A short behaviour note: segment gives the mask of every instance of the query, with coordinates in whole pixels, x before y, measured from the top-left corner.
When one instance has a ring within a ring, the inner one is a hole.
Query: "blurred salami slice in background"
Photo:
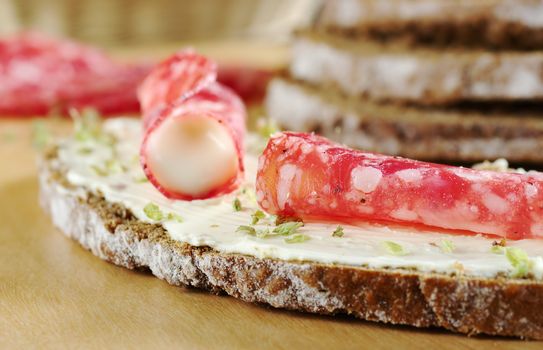
[[[255,67],[229,64],[224,64],[219,66],[218,76],[217,78],[220,83],[232,89],[248,104],[254,104],[261,103],[265,96],[267,85],[275,73],[274,71]]]
[[[0,115],[13,116],[24,116],[45,115],[56,112],[65,113],[70,108],[92,107],[104,114],[138,113],[139,109],[136,91],[138,85],[150,70],[150,65],[145,64],[137,65],[123,64],[115,61],[98,49],[66,40],[55,39],[36,33],[23,33],[0,41]]]
[[[151,69],[151,64],[125,64],[115,61],[99,49],[71,41],[53,38],[37,33],[27,32],[0,40],[0,116],[38,116],[56,113],[65,114],[72,108],[81,109],[87,107],[96,108],[102,115],[139,114],[140,108],[136,93],[138,86]],[[267,84],[274,72],[256,68],[227,64],[219,69],[218,80],[236,92],[247,103],[258,103],[262,101]],[[188,81],[167,88],[171,96],[177,96],[177,90],[193,91],[183,85],[192,83]],[[213,80],[217,79],[217,69],[215,63],[207,62],[213,66]],[[196,73],[190,79],[199,79]]]
[[[341,146],[315,134],[293,133],[288,132],[274,135],[270,141],[259,161],[256,189],[257,198],[261,207],[270,213],[301,218],[331,221],[365,221],[370,220],[429,226],[502,236],[512,239],[543,237],[543,173],[531,172],[524,174],[473,170],[466,168],[442,165],[358,151]]]

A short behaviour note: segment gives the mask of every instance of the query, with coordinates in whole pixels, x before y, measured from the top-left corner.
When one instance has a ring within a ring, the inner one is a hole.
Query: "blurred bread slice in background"
[[[413,102],[422,105],[450,104],[466,101],[478,102],[491,101],[517,101],[534,100],[543,101],[543,52],[539,51],[490,51],[482,49],[464,49],[456,47],[444,50],[426,47],[413,48],[399,43],[383,43],[309,31],[297,33],[292,46],[292,60],[290,66],[290,74],[295,78],[318,84],[338,85],[345,93],[382,101]]]
[[[541,49],[543,45],[543,2],[538,0],[388,0],[332,0],[326,2],[318,21],[317,27],[351,36],[361,36],[384,41],[402,40],[415,45],[478,47],[485,47],[493,49],[519,49],[524,50]]]
[[[515,163],[543,164],[543,157],[539,156],[543,141],[543,2],[539,0],[483,0],[479,1],[449,0],[327,0],[313,24],[298,31],[294,38],[288,74],[271,82],[264,109],[281,127],[297,131],[313,131],[355,148],[413,158],[454,163],[475,162],[504,157]]]
[[[356,148],[385,154],[400,155],[410,158],[457,163],[469,163],[487,159],[506,158],[515,164],[543,164],[543,153],[539,151],[543,148],[543,111],[535,109],[530,106],[514,106],[500,105],[446,108],[407,106],[375,102],[367,99],[349,97],[332,87],[323,88],[291,79],[276,78],[269,85],[265,108],[269,117],[273,118],[282,129],[315,132],[326,137]]]

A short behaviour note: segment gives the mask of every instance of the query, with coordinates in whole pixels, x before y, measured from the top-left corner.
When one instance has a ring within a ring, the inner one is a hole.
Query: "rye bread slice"
[[[519,0],[447,1],[425,0],[330,0],[325,2],[315,25],[316,29],[335,33],[353,38],[377,40],[383,42],[403,41],[415,46],[449,47],[454,46],[469,48],[482,47],[497,50],[540,50],[543,46],[543,7],[539,0]]]
[[[521,111],[460,108],[459,109],[427,108],[376,103],[366,100],[345,96],[332,86],[315,86],[289,79],[277,78],[269,86],[265,105],[268,116],[276,120],[281,128],[288,130],[315,132],[355,148],[418,159],[454,162],[473,162],[504,157],[514,163],[543,163],[543,156],[540,151],[543,146],[543,115],[536,112]]]
[[[205,289],[214,293],[224,293],[248,302],[268,304],[273,307],[322,314],[347,314],[366,320],[423,327],[439,327],[471,335],[481,333],[543,340],[543,283],[532,279],[510,279],[502,277],[491,279],[423,273],[407,269],[372,269],[360,267],[314,263],[309,261],[287,261],[259,258],[238,254],[226,254],[205,246],[195,246],[172,240],[165,229],[160,225],[141,222],[126,208],[117,203],[107,202],[101,195],[70,184],[57,165],[55,152],[50,152],[40,167],[40,203],[50,215],[54,224],[65,234],[102,259],[130,269],[148,269],[155,275],[173,285],[184,285]]]
[[[292,57],[289,69],[291,75],[295,78],[315,84],[336,84],[347,94],[383,101],[401,101],[423,105],[435,105],[452,104],[464,101],[519,101],[534,100],[541,101],[543,97],[543,52],[490,52],[479,50],[437,50],[421,48],[413,49],[400,44],[388,45],[365,41],[359,41],[337,36],[308,31],[302,31],[297,34],[292,47]]]

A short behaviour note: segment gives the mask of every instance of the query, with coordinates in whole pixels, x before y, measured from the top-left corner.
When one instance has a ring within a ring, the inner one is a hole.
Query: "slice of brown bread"
[[[424,327],[439,327],[471,335],[480,333],[527,338],[543,339],[543,283],[533,279],[521,279],[501,277],[485,278],[417,272],[411,269],[375,269],[333,264],[324,264],[307,261],[287,261],[221,252],[205,246],[196,246],[172,240],[162,225],[145,223],[139,220],[123,205],[106,201],[102,195],[70,184],[60,169],[56,152],[51,152],[42,163],[39,176],[41,205],[51,216],[53,223],[65,234],[102,259],[130,269],[148,269],[155,275],[173,285],[185,285],[205,289],[215,293],[225,293],[245,301],[266,304],[274,307],[323,314],[347,314],[367,320]]]
[[[400,44],[388,45],[372,42],[351,40],[338,36],[313,32],[299,32],[293,44],[290,74],[295,78],[316,84],[325,83],[333,83],[339,86],[345,93],[357,96],[363,96],[377,100],[405,101],[424,105],[456,103],[460,101],[504,101],[543,100],[543,52],[520,53],[516,52],[489,52],[478,50],[454,50],[412,49]]]
[[[444,1],[430,0],[332,0],[326,1],[314,27],[320,30],[330,31],[355,38],[368,38],[381,41],[403,40],[415,45],[475,47],[484,47],[494,49],[523,50],[540,50],[543,46],[543,6],[539,0],[515,0]]]
[[[355,148],[418,159],[458,162],[477,161],[504,157],[513,162],[543,163],[543,156],[540,151],[543,146],[543,114],[534,111],[474,109],[467,108],[461,109],[426,108],[375,103],[364,99],[346,97],[332,86],[322,86],[318,87],[288,79],[276,78],[269,86],[265,104],[267,114],[278,122],[279,126],[285,129],[299,131],[314,131],[327,137]]]

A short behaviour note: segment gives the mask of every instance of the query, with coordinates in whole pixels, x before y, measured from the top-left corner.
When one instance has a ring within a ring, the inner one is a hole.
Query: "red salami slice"
[[[174,104],[178,104],[201,90],[216,80],[217,74],[217,65],[213,62],[191,50],[185,50],[175,54],[156,66],[147,77],[140,86],[138,96],[144,116],[144,125],[150,124],[149,118],[157,117],[158,111]],[[155,111],[154,115],[151,111]]]
[[[54,111],[65,111],[71,107],[93,107],[104,113],[134,113],[139,111],[139,105],[136,94],[136,88],[148,72],[150,67],[146,65],[126,65],[115,62],[100,50],[65,40],[54,39],[35,33],[24,33],[0,41],[0,111],[1,115],[44,115]]]
[[[234,91],[247,103],[261,103],[265,95],[268,83],[275,73],[270,70],[261,69],[247,66],[225,65],[220,65],[217,78],[220,83],[230,88]]]
[[[67,114],[71,108],[80,109],[91,107],[97,110],[104,115],[114,115],[139,113],[140,107],[136,92],[139,85],[150,70],[150,66],[146,65],[136,65],[134,66],[127,66],[117,72],[115,76],[110,77],[106,80],[86,79],[86,82],[80,81],[80,84],[85,84],[86,88],[81,91],[73,90],[66,95],[62,92],[59,96],[59,107],[62,113]]]
[[[151,183],[168,198],[188,200],[210,198],[231,192],[238,186],[243,174],[243,143],[246,114],[244,106],[238,96],[229,89],[216,82],[216,65],[210,60],[191,51],[184,51],[176,54],[158,65],[144,81],[139,90],[139,96],[143,111],[144,129],[144,137],[141,148],[141,161],[145,172]]]
[[[415,225],[425,225],[448,229],[503,236],[512,239],[543,237],[543,173],[531,172],[524,174],[492,172],[428,163],[407,159],[362,152],[337,145],[324,138],[312,134],[290,133],[276,134],[269,142],[259,161],[257,180],[257,198],[262,208],[271,213],[311,220],[356,221],[373,220]]]

